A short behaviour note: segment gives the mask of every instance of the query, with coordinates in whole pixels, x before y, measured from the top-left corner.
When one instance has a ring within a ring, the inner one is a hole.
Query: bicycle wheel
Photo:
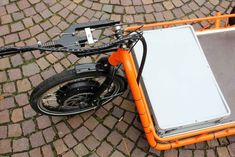
[[[115,74],[113,82],[109,88],[104,91],[101,95],[99,99],[99,103],[93,103],[92,97],[98,89],[105,79],[108,74],[103,72],[97,71],[89,71],[77,74],[74,68],[73,70],[65,71],[55,75],[44,81],[35,88],[32,93],[30,97],[30,103],[33,109],[38,112],[44,114],[48,115],[57,116],[72,115],[82,113],[94,109],[99,105],[103,105],[107,103],[120,94],[125,91],[126,87],[126,82],[124,78]]]

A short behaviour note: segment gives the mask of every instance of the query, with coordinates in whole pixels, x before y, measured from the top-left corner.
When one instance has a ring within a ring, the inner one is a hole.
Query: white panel
[[[167,130],[184,126],[195,125],[203,122],[216,120],[229,115],[230,111],[217,84],[197,39],[191,26],[181,26],[172,28],[144,31],[144,36],[147,42],[148,48],[146,63],[142,75],[144,85],[148,94],[149,100],[151,103],[154,114],[158,124],[158,127],[164,130]],[[142,45],[140,42],[133,48],[139,65],[142,58]]]

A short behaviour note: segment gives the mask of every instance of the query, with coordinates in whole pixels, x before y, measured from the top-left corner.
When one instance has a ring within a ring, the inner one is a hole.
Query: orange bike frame
[[[109,61],[111,65],[115,66],[122,62],[128,81],[139,115],[147,139],[149,144],[156,149],[161,150],[165,150],[192,144],[204,141],[231,135],[235,134],[235,122],[219,126],[216,126],[205,129],[180,134],[173,136],[165,137],[163,138],[157,135],[151,116],[141,85],[138,84],[136,80],[137,76],[137,72],[135,64],[131,54],[128,50],[120,48],[115,52],[113,52],[109,58]],[[228,26],[222,26],[221,23],[222,19],[227,19],[230,17],[235,17],[235,14],[227,15],[222,15],[218,12],[217,15],[212,17],[199,18],[195,19],[180,20],[167,22],[157,23],[148,24],[141,26],[141,29],[149,28],[162,27],[167,27],[181,24],[187,24],[205,21],[214,21],[214,28],[204,29],[203,31],[209,30],[220,29],[227,27]],[[134,30],[140,28],[140,26],[134,26],[132,27],[127,27],[126,31],[130,30]],[[233,25],[229,27],[234,27]]]

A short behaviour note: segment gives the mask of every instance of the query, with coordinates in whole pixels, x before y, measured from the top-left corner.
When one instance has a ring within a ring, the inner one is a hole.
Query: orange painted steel
[[[220,18],[216,18],[215,23],[215,28],[218,29],[220,28],[221,19]],[[219,11],[216,15],[216,17],[221,16],[221,13]]]
[[[213,20],[215,21],[219,19],[226,19],[230,18],[235,17],[235,14],[229,14],[227,15],[220,15],[208,17],[192,19],[179,20],[163,22],[159,23],[155,23],[147,24],[139,26],[134,26],[128,27],[124,30],[126,31],[135,30],[140,28],[141,26],[141,29],[144,29],[158,27],[164,27],[174,25],[182,24],[197,23],[195,22],[209,21]]]
[[[115,67],[118,63],[122,63],[124,65],[124,69],[131,89],[136,106],[140,116],[141,122],[143,126],[148,142],[151,146],[159,150],[165,150],[195,143],[213,139],[230,135],[235,134],[235,128],[227,129],[231,127],[227,125],[223,127],[216,127],[203,130],[202,130],[198,132],[197,131],[180,135],[164,138],[159,137],[156,133],[155,128],[151,119],[150,113],[142,90],[141,89],[138,85],[136,81],[137,74],[136,71],[132,56],[131,55],[128,51],[121,49],[117,50],[119,51],[113,53],[109,58],[109,62]],[[208,133],[211,132],[215,131],[217,130],[223,130],[213,133]],[[234,124],[230,125],[235,127],[235,123],[232,123]],[[169,141],[173,141],[174,142],[169,142]],[[161,143],[161,142],[165,142],[166,143]],[[224,130],[221,129],[226,129]],[[199,135],[197,136],[194,135]]]
[[[228,124],[217,126],[190,132],[178,134],[178,135],[166,137],[163,138],[157,135],[151,116],[141,85],[138,84],[136,80],[137,76],[137,72],[135,64],[132,56],[130,52],[121,48],[120,48],[115,52],[113,52],[109,58],[109,61],[111,65],[115,66],[122,62],[128,81],[139,115],[146,137],[148,141],[149,145],[159,150],[165,150],[173,148],[179,147],[213,139],[231,135],[235,134],[235,122]],[[229,15],[222,15],[218,12],[217,16],[204,18],[194,19],[175,21],[150,24],[142,26],[142,28],[149,28],[159,26],[167,26],[177,24],[183,24],[193,22],[199,22],[205,20],[215,20],[215,28],[205,30],[210,30],[223,28],[220,23],[221,23],[221,19],[231,17],[235,17],[235,14]],[[130,27],[125,30],[133,30],[138,28],[141,26],[133,26],[135,27]]]

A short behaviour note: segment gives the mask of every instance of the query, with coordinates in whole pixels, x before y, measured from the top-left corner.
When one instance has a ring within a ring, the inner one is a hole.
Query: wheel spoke
[[[84,74],[78,75],[74,72],[66,72],[62,74],[64,75],[58,74],[51,77],[55,77],[46,83],[55,84],[52,86],[46,86],[46,84],[41,85],[39,89],[43,89],[44,93],[40,95],[40,94],[34,96],[34,99],[39,99],[35,102],[39,103],[33,106],[37,106],[41,112],[51,115],[68,115],[77,113],[81,113],[95,108],[99,104],[93,104],[91,99],[94,94],[100,86],[105,80],[107,76],[105,74],[98,72],[92,72]],[[109,88],[104,91],[100,97],[101,101],[101,104],[105,103],[109,101],[124,87],[122,82],[123,80],[115,76],[114,83]],[[33,92],[36,93],[41,93],[39,92]],[[58,81],[57,82],[52,81]]]

